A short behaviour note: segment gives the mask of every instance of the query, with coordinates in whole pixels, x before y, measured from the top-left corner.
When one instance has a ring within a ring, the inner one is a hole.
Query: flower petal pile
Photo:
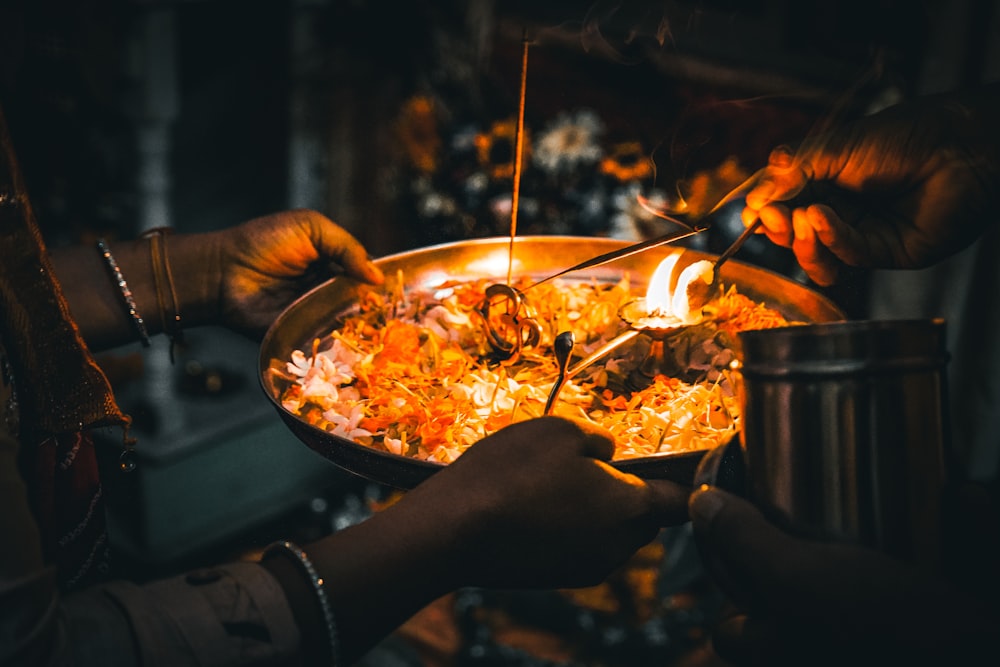
[[[636,298],[627,275],[616,282],[557,280],[532,287],[528,293],[533,314],[542,327],[541,343],[509,361],[498,361],[491,353],[478,307],[490,282],[485,280],[441,285],[433,290],[414,290],[393,296],[372,292],[348,313],[342,314],[328,335],[313,341],[311,351],[295,350],[288,359],[273,361],[271,371],[283,382],[282,407],[310,424],[343,438],[394,454],[443,463],[454,461],[473,443],[511,423],[540,416],[558,372],[551,344],[559,332],[572,330],[576,337],[575,360],[579,360],[624,331],[627,326],[618,315],[622,305]],[[664,363],[649,378],[641,375],[655,341],[642,335],[575,375],[564,385],[554,413],[600,425],[616,437],[616,460],[707,449],[728,440],[739,428],[738,374],[729,367],[738,352],[736,333],[742,330],[789,325],[781,313],[749,299],[731,287],[705,307],[705,319],[664,339]]]

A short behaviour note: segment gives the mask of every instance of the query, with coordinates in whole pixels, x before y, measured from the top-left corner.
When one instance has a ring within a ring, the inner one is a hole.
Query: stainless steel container
[[[741,441],[745,452],[748,496],[763,510],[791,530],[859,543],[925,566],[936,567],[940,558],[942,505],[945,477],[944,450],[947,445],[945,323],[941,319],[835,322],[741,333],[744,413]]]

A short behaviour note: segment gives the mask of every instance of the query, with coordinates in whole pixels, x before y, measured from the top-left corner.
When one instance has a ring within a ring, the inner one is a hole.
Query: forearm
[[[306,552],[323,579],[335,619],[341,665],[352,665],[378,642],[429,603],[463,585],[461,553],[458,543],[463,532],[445,516],[429,516],[415,503],[408,507],[392,507],[365,521],[305,547]],[[322,659],[327,651],[326,632],[312,588],[292,559],[281,556],[266,559],[265,564],[283,585],[307,642],[306,653]]]
[[[50,253],[56,276],[60,283],[71,313],[88,345],[97,351],[140,340],[135,324],[127,311],[123,295],[97,245],[53,249]],[[182,328],[214,323],[218,319],[219,285],[218,244],[213,233],[206,234],[170,235],[164,238],[167,259],[177,300],[176,312],[180,314]],[[108,241],[108,247],[131,291],[138,312],[150,336],[164,332],[165,319],[173,316],[174,305],[166,275],[161,275],[159,296],[153,263],[161,261],[160,257],[151,251],[150,239]]]

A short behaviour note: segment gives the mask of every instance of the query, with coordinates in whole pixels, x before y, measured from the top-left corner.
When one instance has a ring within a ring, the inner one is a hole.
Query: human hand
[[[597,584],[656,536],[661,527],[686,522],[689,488],[664,480],[645,481],[609,466],[614,444],[607,434],[558,417],[544,417],[509,426],[473,445],[457,460],[406,495],[399,504],[411,504],[448,526],[458,526],[450,547],[458,585],[527,588],[562,588]]]
[[[983,118],[978,105],[939,96],[902,104],[864,118],[849,126],[806,139],[794,153],[786,147],[773,151],[760,183],[747,194],[743,220],[748,225],[760,217],[763,232],[776,244],[792,249],[800,265],[817,285],[833,285],[841,266],[892,269],[922,269],[968,246],[994,221],[1000,198],[1000,179],[995,122]]]
[[[793,538],[768,522],[751,503],[716,488],[702,487],[690,497],[690,515],[708,572],[741,611],[721,623],[713,636],[714,646],[719,655],[740,664],[785,665],[819,665],[950,664],[984,649],[994,653],[995,620],[989,620],[973,603],[941,581],[878,552],[847,544],[816,542]]]
[[[607,465],[614,447],[609,436],[560,417],[544,417],[511,425],[476,443],[457,459],[371,517],[308,546],[310,556],[330,591],[342,643],[342,654],[348,663],[412,614],[436,598],[465,586],[556,589],[598,584],[656,536],[660,527],[687,521],[688,488],[666,481],[644,481]],[[294,571],[284,581],[303,586]]]
[[[215,233],[219,247],[221,313],[224,323],[236,330],[252,335],[261,334],[291,302],[312,287],[340,272],[369,283],[380,284],[383,279],[382,273],[368,258],[364,247],[348,232],[317,212],[303,209],[285,211],[251,220],[241,225]]]

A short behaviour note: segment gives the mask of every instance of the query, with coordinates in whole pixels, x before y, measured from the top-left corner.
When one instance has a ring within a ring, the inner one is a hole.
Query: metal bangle
[[[122,295],[125,308],[139,336],[140,341],[144,347],[150,347],[150,338],[143,319],[139,313],[131,291],[114,257],[110,251],[104,239],[98,239],[97,247],[107,266],[112,278],[118,287]]]
[[[168,227],[158,227],[146,231],[139,237],[148,239],[150,244],[151,260],[162,327],[170,342],[170,347],[169,351],[171,363],[175,363],[175,348],[184,341],[178,297],[168,257],[166,236],[173,230]],[[170,296],[172,311],[172,315],[168,313],[164,292],[168,291]]]
[[[324,586],[324,581],[303,549],[290,541],[277,541],[267,546],[263,551],[262,558],[274,553],[286,553],[293,556],[307,576],[316,594],[326,626],[331,662],[331,666],[336,667],[339,663],[339,646],[338,635],[330,601]]]

